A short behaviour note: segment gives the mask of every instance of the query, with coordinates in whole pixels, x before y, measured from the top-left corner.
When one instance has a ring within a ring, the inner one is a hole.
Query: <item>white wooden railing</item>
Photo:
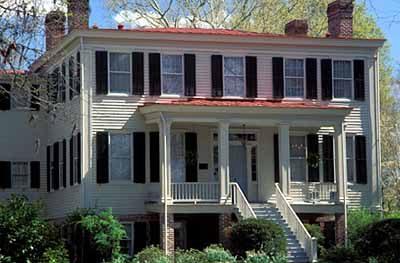
[[[315,182],[308,182],[304,183],[300,182],[291,182],[290,193],[291,198],[295,200],[299,199],[318,202],[319,201],[333,202],[337,201],[337,186],[335,183]]]
[[[285,196],[280,189],[279,184],[275,184],[276,202],[276,206],[282,216],[285,220],[303,248],[304,248],[306,252],[308,257],[310,258],[312,262],[317,262],[317,239],[311,236],[291,206],[288,202]]]
[[[202,202],[218,202],[220,198],[220,190],[219,183],[207,182],[208,183],[192,182],[183,182],[181,183],[171,183],[172,191],[172,196],[173,202],[195,202],[193,203]]]
[[[230,191],[232,202],[233,205],[238,209],[240,213],[243,218],[256,218],[256,216],[253,210],[246,197],[237,183],[230,183],[231,188],[230,186],[231,191]]]

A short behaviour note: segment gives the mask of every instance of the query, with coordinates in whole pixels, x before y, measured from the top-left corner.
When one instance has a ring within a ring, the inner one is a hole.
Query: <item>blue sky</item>
[[[393,59],[393,65],[400,71],[400,0],[361,0],[366,2],[369,11],[376,19],[383,31],[387,40],[391,43],[391,55]],[[91,0],[91,12],[90,23],[91,25],[96,24],[100,27],[116,27],[117,23],[105,6],[104,0]],[[397,19],[397,22],[393,21]]]

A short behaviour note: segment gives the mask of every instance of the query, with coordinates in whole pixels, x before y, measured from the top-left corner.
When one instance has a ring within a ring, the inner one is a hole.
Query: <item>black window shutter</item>
[[[53,171],[53,188],[54,190],[58,190],[59,188],[59,151],[59,142],[55,142],[53,148],[54,164]]]
[[[79,50],[76,55],[76,65],[75,82],[74,87],[77,94],[80,94],[81,90],[81,58]]]
[[[145,182],[146,168],[146,150],[145,133],[143,132],[134,132],[133,135],[133,156],[134,162],[133,167],[134,165],[134,183],[140,183],[144,184]]]
[[[70,186],[74,185],[74,175],[73,177],[74,171],[74,165],[73,167],[74,161],[73,155],[74,147],[74,137],[71,137],[69,141],[69,174]]]
[[[66,187],[67,183],[67,168],[66,170],[67,164],[66,165],[67,157],[67,151],[66,153],[67,148],[67,144],[65,138],[62,142],[62,149],[63,157],[62,155],[63,161],[63,166],[62,168],[63,172],[63,176],[62,180],[63,180],[62,184],[64,188]]]
[[[306,61],[306,98],[309,99],[317,99],[317,59],[313,58],[307,58]]]
[[[77,136],[77,158],[78,156],[77,165],[77,181],[79,185],[81,182],[81,133],[78,133]]]
[[[4,188],[3,189],[7,188],[11,188],[11,162],[7,161],[0,161],[0,188]]]
[[[144,56],[143,52],[133,52],[132,55],[132,70],[133,92],[134,95],[143,95],[144,93]]]
[[[146,247],[147,239],[147,231],[146,222],[135,222],[134,225],[134,254],[136,254],[141,251]]]
[[[277,99],[282,99],[284,96],[284,65],[283,58],[281,57],[273,57],[272,60],[273,68],[272,66],[273,80],[273,97]]]
[[[197,161],[197,134],[192,132],[189,132],[185,133],[185,145],[186,177],[186,182],[197,182],[198,178]]]
[[[160,242],[160,226],[159,221],[151,221],[149,222],[150,232],[150,236],[149,245],[159,246]]]
[[[366,140],[365,136],[355,136],[356,158],[356,179],[357,183],[362,184],[367,184],[367,170],[366,149]]]
[[[223,95],[223,65],[222,61],[223,59],[222,55],[212,55],[211,57],[211,61],[212,81],[212,96],[215,97],[222,97]]]
[[[10,97],[9,93],[11,89],[11,85],[6,83],[0,83],[0,110],[10,110],[11,103],[10,102]]]
[[[331,100],[332,98],[332,60],[330,59],[322,59],[321,62],[321,75],[322,95],[322,100]]]
[[[274,134],[274,138],[273,136],[274,142],[274,177],[275,183],[279,183],[280,181],[279,156],[279,136],[278,134]]]
[[[96,93],[99,94],[107,94],[108,92],[108,55],[107,51],[96,51]]]
[[[160,58],[160,54],[158,53],[150,53],[149,56],[149,85],[150,91],[149,89],[149,94],[153,96],[157,96],[161,95],[161,73]]]
[[[96,138],[97,160],[97,183],[100,184],[107,183],[109,182],[108,169],[109,164],[108,157],[108,133],[106,132],[99,132],[96,134]]]
[[[31,162],[30,163],[30,170],[31,184],[31,188],[39,189],[40,187],[40,162],[38,161],[33,161]]]
[[[40,94],[39,89],[40,91],[40,85],[36,84],[32,84],[30,91],[31,91],[31,104],[30,108],[36,111],[39,111],[40,109],[40,102],[39,98]]]
[[[323,178],[324,176],[324,182],[334,182],[334,168],[333,147],[333,136],[328,135],[324,135],[323,138],[323,169],[324,173]]]
[[[51,146],[47,146],[46,151],[46,164],[47,180],[47,192],[50,192],[50,187],[51,189],[50,182],[51,182],[50,178],[52,175],[50,173],[50,167],[51,163],[50,165],[51,158],[50,160],[51,150]]]
[[[308,134],[307,137],[307,143],[308,157],[312,156],[313,155],[319,155],[318,146],[318,135],[314,134]],[[309,164],[308,167],[308,181],[311,182],[318,182],[320,181],[319,176],[319,167],[311,167]]]
[[[365,75],[364,60],[354,60],[354,68],[353,66],[354,74],[354,92],[355,100],[364,101],[365,99]]]
[[[246,56],[246,97],[251,98],[256,98],[257,96],[257,57],[253,56]]]
[[[185,88],[185,96],[195,96],[196,94],[196,58],[194,54],[184,54],[184,68]]]
[[[159,132],[150,132],[150,182],[159,182],[160,180],[160,162],[159,141]]]
[[[69,59],[68,63],[68,67],[69,85],[69,98],[71,101],[75,94],[74,85],[73,87],[74,79],[74,71],[75,63],[74,58],[72,55]]]

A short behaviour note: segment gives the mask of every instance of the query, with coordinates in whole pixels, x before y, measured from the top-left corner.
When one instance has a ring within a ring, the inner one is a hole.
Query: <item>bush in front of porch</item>
[[[246,252],[251,251],[258,251],[269,257],[274,257],[284,255],[286,255],[286,240],[283,229],[278,225],[271,221],[263,219],[246,219],[240,221],[232,226],[229,235],[232,253],[242,258],[246,258]]]

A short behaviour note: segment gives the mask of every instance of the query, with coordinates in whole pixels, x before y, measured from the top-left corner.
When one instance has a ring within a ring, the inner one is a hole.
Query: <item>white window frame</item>
[[[349,59],[335,59],[333,60],[332,61],[332,100],[337,101],[350,101],[354,99],[354,71],[353,66],[354,68],[353,61]],[[350,98],[346,98],[340,97],[336,98],[335,95],[335,80],[351,80],[351,94]],[[351,79],[347,78],[335,78],[334,76],[335,70],[334,63],[337,62],[342,62],[340,61],[350,62],[351,70]]]
[[[63,145],[62,141],[60,142],[59,143],[59,189],[65,188],[63,186],[63,172],[64,174],[63,167]]]
[[[134,230],[135,230],[134,226],[134,222],[122,222],[120,223],[124,226],[124,230],[125,230],[125,226],[126,226],[130,225],[129,226],[131,229],[131,236],[129,239],[129,237],[125,239],[122,239],[122,241],[128,241],[130,240],[131,242],[130,251],[131,249],[132,255],[128,255],[130,256],[134,256]]]
[[[184,56],[183,54],[171,53],[163,53],[161,54],[160,55],[160,76],[161,92],[161,96],[168,97],[179,97],[184,96],[185,86],[184,80],[185,76],[184,67]],[[168,94],[164,93],[163,82],[164,84],[164,79],[163,74],[164,76],[163,63],[163,57],[168,55],[175,56],[180,56],[181,58],[182,72],[181,74],[175,73],[164,73],[167,75],[175,75],[177,76],[182,75],[182,89],[180,93],[181,94]]]
[[[307,145],[308,147],[307,137],[305,134],[301,133],[291,133],[289,136],[289,163],[290,171],[289,175],[290,177],[290,181],[296,183],[306,183],[309,181],[308,174],[308,165],[307,161],[308,155],[308,150]],[[292,180],[292,175],[291,177],[292,170],[291,163],[292,159],[296,160],[300,160],[300,158],[298,157],[296,158],[292,158],[290,151],[291,144],[290,143],[290,137],[303,137],[304,139],[305,147],[304,145],[305,156],[304,154],[305,168],[305,180],[303,181],[296,181]]]
[[[223,80],[222,78],[223,86],[223,97],[226,98],[245,98],[246,96],[246,92],[247,88],[246,83],[246,65],[245,56],[239,55],[224,55],[222,61],[222,66]],[[225,58],[241,58],[243,63],[243,86],[243,96],[235,96],[225,95],[226,93],[226,85],[225,76],[230,77],[242,77],[241,75],[225,75]]]
[[[284,58],[283,68],[284,80],[284,98],[287,99],[304,99],[306,94],[306,70],[305,59],[303,58],[290,57],[288,58]],[[303,96],[301,97],[297,97],[287,96],[287,90],[286,78],[296,79],[300,79],[300,77],[296,77],[288,76],[286,74],[286,61],[288,60],[302,60],[303,62]]]
[[[347,144],[347,138],[351,138],[353,146],[353,150],[352,155],[353,156],[352,163],[353,177],[353,181],[349,181],[348,178],[348,174],[346,170],[347,180],[347,182],[350,184],[356,184],[357,181],[356,176],[357,176],[356,171],[356,148],[355,139],[355,135],[348,134],[347,136],[346,134],[346,169],[348,169],[348,160],[352,160],[351,159],[347,157],[347,153],[348,149]]]
[[[107,67],[108,79],[108,93],[109,95],[128,96],[132,93],[132,89],[133,85],[132,76],[133,72],[132,71],[132,58],[131,53],[127,52],[119,51],[108,51],[107,54],[108,63]],[[129,74],[130,78],[129,79],[129,91],[126,93],[116,92],[112,92],[111,89],[111,75],[112,73]],[[127,54],[129,58],[129,67],[130,71],[129,73],[125,71],[111,71],[111,66],[110,68],[111,60],[110,58],[112,53],[115,54]],[[76,63],[77,58],[75,56],[75,65]]]
[[[133,171],[134,167],[133,160],[133,155],[135,154],[133,151],[133,137],[131,133],[118,132],[114,132],[112,133],[108,133],[108,170],[109,182],[116,183],[121,183],[125,184],[128,182],[133,183]],[[130,179],[128,180],[122,179],[112,179],[111,172],[112,172],[111,169],[111,138],[112,135],[128,135],[130,138],[129,142],[130,141],[129,146],[131,150],[130,153],[130,163],[131,167],[130,172]]]
[[[30,188],[30,169],[29,164],[31,164],[27,161],[12,161],[11,164],[11,188],[14,189],[23,189]],[[27,171],[27,175],[26,173],[27,179],[27,184],[22,186],[15,186],[13,183],[13,177],[15,176],[13,172],[14,166],[17,163],[22,163],[26,165]]]

